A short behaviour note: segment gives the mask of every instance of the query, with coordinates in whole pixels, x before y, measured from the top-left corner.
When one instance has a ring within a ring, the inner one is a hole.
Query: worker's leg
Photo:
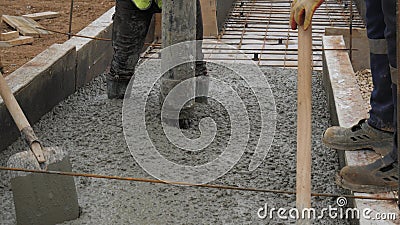
[[[367,13],[366,15],[368,36],[370,43],[370,47],[371,69],[374,87],[371,94],[370,105],[371,105],[370,116],[368,120],[362,120],[356,125],[350,128],[333,127],[328,129],[325,133],[322,141],[329,147],[340,150],[355,150],[368,148],[373,149],[379,153],[384,155],[391,151],[392,147],[393,123],[393,112],[394,108],[392,99],[391,84],[391,80],[387,48],[387,43],[385,39],[385,31],[386,25],[381,3],[387,0],[366,0]]]
[[[383,9],[385,17],[385,22],[386,26],[385,33],[385,38],[387,41],[388,56],[390,64],[390,68],[392,81],[392,91],[394,110],[394,115],[393,119],[394,123],[393,125],[395,129],[394,142],[394,146],[393,150],[390,155],[393,160],[396,161],[398,160],[397,147],[397,88],[397,78],[398,74],[397,69],[397,43],[396,45],[397,39],[397,28],[396,23],[397,25],[396,6],[396,0],[385,0],[383,3]]]
[[[343,168],[338,176],[338,184],[345,188],[355,191],[362,192],[384,192],[397,189],[398,185],[398,175],[397,140],[397,131],[396,127],[397,123],[396,115],[397,103],[397,87],[396,83],[397,77],[396,48],[396,0],[382,0],[382,8],[384,15],[384,20],[386,27],[385,32],[385,36],[388,52],[388,59],[390,63],[393,81],[392,88],[392,101],[394,106],[393,115],[394,113],[393,126],[396,132],[393,141],[395,142],[392,151],[388,154],[372,163],[364,166],[348,166]]]
[[[394,143],[392,151],[389,154],[390,156],[393,160],[398,162],[398,152],[397,131],[397,113],[398,113],[396,109],[395,108],[394,119],[395,132],[394,137],[393,139]],[[397,84],[393,84],[392,88],[393,92],[395,107],[397,108]],[[397,174],[397,171],[396,172]]]
[[[387,48],[387,42],[385,39],[385,30],[387,30],[387,26],[385,20],[382,3],[388,0],[366,0],[367,10],[367,14],[366,16],[368,37],[370,41],[370,46],[371,68],[374,88],[372,92],[370,101],[371,107],[370,116],[368,123],[372,126],[378,129],[393,132],[394,129],[393,124],[393,114],[394,108],[392,98],[391,85],[392,83],[390,73],[388,54],[388,50],[393,51]]]
[[[337,177],[337,183],[342,187],[353,191],[360,192],[367,192],[376,193],[397,190],[398,184],[398,172],[397,149],[397,130],[395,134],[393,150],[388,154],[372,163],[362,166],[347,166],[343,168],[340,172]],[[396,95],[397,91],[396,85],[393,85],[393,91],[394,101],[397,101]],[[393,1],[391,0],[384,0],[387,1]]]
[[[141,11],[129,0],[116,0],[116,9],[114,17],[112,36],[112,41],[114,52],[113,59],[112,59],[110,71],[107,76],[107,89],[109,98],[123,98],[130,79],[134,74],[136,65],[143,47],[145,39],[153,14],[151,10]]]

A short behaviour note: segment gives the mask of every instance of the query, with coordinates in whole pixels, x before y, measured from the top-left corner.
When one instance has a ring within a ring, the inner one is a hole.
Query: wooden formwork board
[[[60,16],[60,14],[59,12],[45,11],[47,12],[42,12],[30,14],[26,14],[22,16],[25,17],[30,18],[34,20],[50,19],[55,18]]]
[[[11,32],[0,33],[0,41],[7,41],[15,39],[19,37],[19,32],[15,31],[9,31]]]
[[[20,37],[10,40],[4,41],[0,41],[0,47],[11,47],[15,46],[28,44],[32,44],[34,40],[34,38],[29,36],[18,36]]]
[[[50,34],[52,33],[50,32],[39,28],[43,28],[40,24],[33,20],[33,19],[21,16],[17,16],[3,15],[2,20],[22,34],[22,35],[34,37],[39,37]]]

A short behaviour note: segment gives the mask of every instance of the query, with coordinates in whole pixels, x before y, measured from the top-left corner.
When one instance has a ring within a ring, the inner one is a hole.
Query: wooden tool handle
[[[311,138],[311,125],[312,105],[311,101],[312,97],[311,87],[312,75],[312,34],[311,23],[310,26],[305,32],[302,26],[298,28],[298,80],[297,125],[297,166],[296,189],[297,193],[296,198],[296,205],[298,210],[302,211],[303,209],[311,207]],[[310,221],[306,219],[300,219],[296,224],[310,224]]]
[[[17,126],[20,132],[24,132],[28,130],[31,132],[25,136],[35,136],[29,122],[25,116],[17,101],[7,83],[1,72],[0,73],[0,95],[2,98],[13,119]],[[31,149],[39,163],[43,163],[46,161],[42,151],[42,148],[38,140],[28,140]]]
[[[17,126],[20,131],[27,127],[31,127],[28,121],[18,103],[11,91],[5,79],[1,73],[0,74],[0,95],[2,98]]]

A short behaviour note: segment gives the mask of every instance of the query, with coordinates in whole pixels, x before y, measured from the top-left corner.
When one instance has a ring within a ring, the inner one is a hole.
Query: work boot
[[[113,76],[109,74],[106,75],[107,85],[107,91],[108,99],[123,99],[130,80],[130,77],[125,77]]]
[[[342,169],[336,178],[336,183],[343,188],[351,190],[355,192],[377,193],[386,192],[390,191],[397,190],[398,184],[398,163],[393,161],[389,155],[384,157],[380,158],[373,163],[361,166],[347,166]]]
[[[393,133],[384,131],[374,128],[368,124],[367,119],[361,119],[359,123],[349,128],[345,128],[336,126],[327,129],[324,134],[322,140],[324,144],[328,147],[339,150],[356,150],[369,149],[374,150],[377,154],[385,155],[391,151],[393,147]]]

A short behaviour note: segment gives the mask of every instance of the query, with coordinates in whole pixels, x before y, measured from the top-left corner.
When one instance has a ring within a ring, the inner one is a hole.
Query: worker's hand
[[[321,5],[324,0],[294,0],[292,4],[290,18],[290,24],[292,29],[295,30],[299,24],[300,27],[302,24],[305,31],[311,24],[312,17],[316,9]]]

